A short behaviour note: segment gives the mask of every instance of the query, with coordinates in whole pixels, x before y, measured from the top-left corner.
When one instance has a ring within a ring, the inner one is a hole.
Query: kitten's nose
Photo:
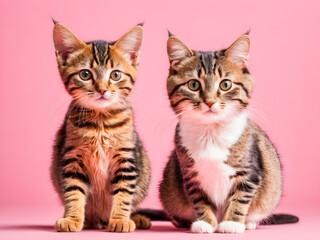
[[[211,107],[211,106],[215,103],[211,101],[209,102],[205,102],[205,104],[209,106],[210,109]]]
[[[105,95],[103,94],[107,91],[105,90],[100,90],[101,95]]]

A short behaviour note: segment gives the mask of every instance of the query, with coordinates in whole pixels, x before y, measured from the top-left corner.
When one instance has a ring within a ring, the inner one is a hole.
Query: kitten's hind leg
[[[142,214],[137,213],[133,213],[132,215],[131,213],[131,221],[132,219],[135,223],[137,229],[149,229],[151,226],[151,222],[150,218],[149,218],[146,216]]]

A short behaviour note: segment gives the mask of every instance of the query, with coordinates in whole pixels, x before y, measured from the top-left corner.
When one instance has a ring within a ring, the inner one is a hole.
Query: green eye
[[[228,91],[231,87],[232,86],[232,82],[229,80],[224,80],[220,82],[220,88],[224,91]]]
[[[83,70],[81,71],[80,71],[79,75],[82,80],[86,81],[91,79],[92,77],[92,73],[88,70]]]
[[[200,89],[201,85],[199,81],[197,80],[192,80],[188,81],[188,86],[190,90],[194,91],[198,91]]]
[[[121,79],[122,75],[123,74],[119,71],[115,70],[116,71],[111,72],[110,76],[112,80],[117,81],[119,81]]]

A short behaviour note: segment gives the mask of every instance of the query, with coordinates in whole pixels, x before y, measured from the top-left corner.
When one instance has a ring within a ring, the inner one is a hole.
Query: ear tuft
[[[86,43],[84,43],[80,40],[68,29],[63,25],[59,23],[55,23],[53,31],[53,38],[55,47],[57,54],[61,56],[65,62],[66,58],[67,59],[70,54],[84,47]]]
[[[234,63],[240,67],[243,68],[243,67],[247,67],[247,62],[249,55],[250,43],[250,39],[248,35],[249,34],[245,34],[240,37],[225,51],[225,55],[229,61],[233,62]]]
[[[174,36],[172,36],[168,38],[167,43],[167,51],[170,62],[171,63],[175,62],[176,63],[180,62],[184,59],[193,55],[193,52],[180,40],[176,37]]]
[[[52,20],[54,24],[55,24],[59,23],[57,21],[52,18],[54,17],[51,17]]]
[[[143,39],[143,27],[139,25],[135,27],[134,27],[117,41],[114,46],[134,65],[138,64],[139,60],[139,55]]]
[[[168,37],[171,37],[175,35],[173,34],[168,30],[167,29],[168,35]]]

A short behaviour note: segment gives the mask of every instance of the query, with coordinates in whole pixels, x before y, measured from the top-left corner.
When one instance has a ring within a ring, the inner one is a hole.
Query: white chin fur
[[[218,231],[221,233],[243,233],[245,230],[246,226],[243,224],[238,222],[228,221],[224,221],[219,224]]]
[[[216,230],[212,227],[212,225],[206,222],[201,220],[196,220],[198,221],[193,222],[191,226],[191,232],[196,233],[212,233]]]

